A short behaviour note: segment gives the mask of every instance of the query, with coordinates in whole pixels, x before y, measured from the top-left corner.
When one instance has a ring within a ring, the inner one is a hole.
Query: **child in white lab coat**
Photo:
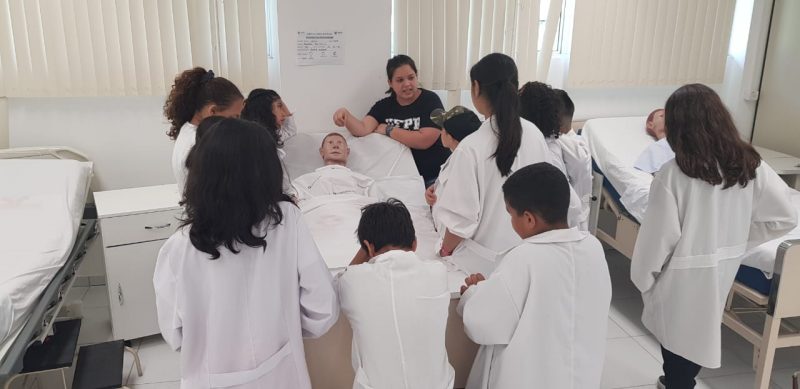
[[[241,119],[250,120],[260,124],[266,128],[275,139],[279,148],[283,147],[285,141],[294,136],[297,132],[293,114],[276,91],[269,89],[256,88],[249,93],[245,101],[245,105],[241,113]]]
[[[176,76],[174,83],[164,105],[164,115],[170,123],[170,128],[167,132],[168,137],[175,141],[171,160],[173,172],[180,194],[184,189],[187,173],[185,162],[190,150],[195,143],[196,128],[202,120],[211,116],[238,117],[244,106],[244,98],[238,88],[230,81],[222,77],[216,77],[212,70],[207,70],[201,67],[196,67],[185,71]]]
[[[502,388],[599,388],[605,351],[607,319],[611,296],[611,284],[602,246],[595,237],[584,231],[568,227],[569,186],[563,172],[548,163],[538,163],[519,169],[503,185],[503,193],[513,229],[525,241],[507,253],[498,267],[487,279],[481,274],[474,274],[466,279],[458,309],[463,318],[466,334],[481,347],[471,370],[467,385],[467,389]]]
[[[572,114],[568,112],[558,93],[548,85],[540,82],[527,82],[520,90],[520,113],[521,117],[535,124],[543,134],[553,158],[552,164],[557,167],[566,175],[571,186],[580,200],[581,206],[581,212],[580,221],[584,230],[587,226],[592,193],[592,173],[591,156],[584,140],[570,129],[566,132],[562,132],[562,125],[567,121],[571,122]]]
[[[476,114],[467,108],[459,105],[452,108],[448,111],[441,109],[434,110],[431,114],[431,120],[442,128],[442,133],[441,138],[442,144],[452,152],[456,149],[458,145],[464,138],[478,130],[482,123]],[[426,202],[432,207],[435,203],[437,198],[436,191],[441,189],[442,185],[447,181],[447,176],[449,169],[448,159],[441,167],[439,175],[435,183],[427,188],[425,195]]]
[[[353,367],[356,373],[354,388],[375,388],[388,389],[414,388],[451,389],[454,384],[454,371],[448,361],[445,345],[445,334],[450,296],[445,265],[438,261],[421,260],[414,252],[416,245],[415,231],[410,214],[401,201],[391,199],[385,202],[368,205],[363,209],[357,232],[361,248],[348,268],[340,274],[338,281],[342,310],[349,319],[353,332]]]
[[[631,279],[641,292],[644,301],[643,322],[661,344],[664,374],[657,382],[659,388],[693,388],[701,367],[718,368],[721,364],[721,320],[727,297],[744,254],[748,249],[779,237],[793,229],[797,222],[796,212],[791,205],[788,187],[762,159],[753,147],[741,139],[731,116],[717,94],[704,84],[690,84],[677,89],[667,100],[665,108],[666,138],[677,156],[662,166],[652,181],[646,213],[639,232],[631,263]]]
[[[339,308],[330,273],[297,209],[281,191],[282,173],[274,140],[262,127],[254,123],[237,119],[225,119],[210,128],[189,154],[191,164],[182,203],[185,207],[185,219],[181,228],[166,241],[159,253],[153,278],[159,327],[165,340],[173,349],[181,351],[181,387],[195,389],[231,387],[242,388],[311,388],[305,358],[302,337],[320,337],[337,321]]]

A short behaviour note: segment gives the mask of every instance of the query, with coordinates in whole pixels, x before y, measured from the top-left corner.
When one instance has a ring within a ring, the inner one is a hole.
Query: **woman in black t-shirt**
[[[397,55],[389,60],[386,67],[389,86],[389,96],[375,103],[363,120],[359,120],[345,108],[338,109],[333,118],[335,125],[346,127],[350,133],[357,137],[369,135],[374,132],[388,136],[410,148],[419,172],[424,179],[426,187],[432,184],[438,176],[440,167],[449,156],[450,152],[442,144],[440,138],[440,128],[430,118],[431,111],[444,106],[436,93],[418,87],[417,78],[417,69],[413,60],[405,55]]]

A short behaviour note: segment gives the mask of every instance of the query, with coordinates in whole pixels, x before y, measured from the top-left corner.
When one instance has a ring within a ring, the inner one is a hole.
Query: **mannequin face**
[[[326,165],[337,164],[342,165],[346,165],[350,150],[345,139],[341,135],[335,134],[337,135],[328,135],[324,140],[320,150],[320,154],[325,164]]]

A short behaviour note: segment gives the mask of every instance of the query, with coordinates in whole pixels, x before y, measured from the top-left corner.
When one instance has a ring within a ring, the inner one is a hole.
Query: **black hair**
[[[209,116],[201,121],[198,125],[196,131],[195,140],[196,144],[210,129],[221,121],[225,119],[225,117],[219,116]]]
[[[518,70],[512,58],[504,54],[498,53],[493,53],[484,57],[473,66],[470,71],[471,82],[477,82],[480,88],[480,94],[485,96],[492,108],[494,118],[497,123],[496,133],[498,138],[497,149],[492,156],[496,159],[496,164],[502,176],[508,176],[511,172],[511,167],[516,157],[521,144],[522,132],[519,111],[518,82]]]
[[[556,93],[549,85],[539,82],[528,82],[522,86],[519,93],[520,103],[520,116],[536,125],[543,134],[545,138],[551,137],[556,138],[560,135],[561,121],[561,101]]]
[[[561,89],[554,89],[554,91],[560,100],[561,102],[560,106],[561,124],[561,128],[570,128],[572,124],[572,120],[574,115],[575,107],[574,103],[567,93],[567,92]]]
[[[523,167],[511,175],[502,186],[505,200],[510,207],[519,215],[527,211],[536,214],[551,224],[566,223],[570,199],[570,188],[566,177],[557,167],[545,162],[541,162]]]
[[[280,129],[277,123],[277,119],[273,113],[273,103],[282,98],[274,90],[258,88],[251,91],[248,96],[241,114],[242,119],[253,121],[261,125],[267,129],[276,141],[279,146],[283,146],[283,142],[280,136]]]
[[[189,170],[181,204],[185,207],[185,217],[181,226],[190,226],[189,236],[194,247],[216,259],[220,257],[219,247],[223,245],[233,253],[238,253],[238,244],[267,249],[266,235],[268,227],[280,224],[284,218],[279,203],[289,199],[282,191],[283,170],[279,159],[275,142],[260,125],[245,120],[226,118],[210,128],[188,154],[193,164]]]
[[[387,246],[393,246],[406,249],[411,249],[416,238],[415,231],[409,211],[400,200],[391,198],[384,202],[373,203],[362,208],[362,213],[357,230],[357,237],[362,248],[366,251],[365,240],[374,245],[374,249],[378,251]]]
[[[417,68],[413,59],[406,55],[400,54],[388,59],[386,67],[387,79],[391,82],[395,71],[402,66],[409,65],[416,75],[418,73]],[[390,88],[384,93],[390,94],[394,96],[394,91]]]
[[[168,119],[171,125],[167,135],[172,139],[176,139],[180,132],[181,127],[192,119],[194,115],[206,105],[212,103],[223,109],[228,107],[237,100],[244,98],[238,88],[230,81],[222,77],[215,77],[213,71],[198,67],[184,71],[176,76],[170,92],[165,102],[163,109],[164,116]]]
[[[201,121],[198,125],[196,130],[195,139],[195,145],[199,142],[199,141],[210,129],[216,125],[221,121],[225,119],[225,117],[219,116],[209,116]],[[184,164],[187,169],[190,169],[191,165],[191,149],[189,155],[188,153]],[[194,148],[195,146],[191,146]]]

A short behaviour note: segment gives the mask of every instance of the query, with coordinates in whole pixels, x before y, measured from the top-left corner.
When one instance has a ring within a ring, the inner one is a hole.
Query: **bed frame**
[[[79,267],[88,248],[98,231],[96,219],[90,218],[85,214],[80,224],[73,246],[65,263],[43,291],[22,328],[3,345],[7,351],[0,356],[0,386],[7,388],[23,369],[23,361],[25,354],[29,347],[35,344],[40,344],[52,333],[54,324],[61,319],[58,314],[64,303],[64,298],[75,282],[75,276]],[[31,147],[6,149],[0,150],[0,159],[70,159],[84,162],[89,161],[88,157],[79,151],[68,147],[55,146],[53,147]],[[67,384],[62,370],[62,380]]]
[[[75,281],[75,275],[91,242],[97,234],[97,220],[85,219],[81,223],[74,245],[67,260],[42,293],[31,313],[29,318],[16,337],[9,340],[11,343],[7,353],[0,357],[0,385],[8,385],[14,377],[23,370],[23,359],[28,347],[34,344],[41,343],[50,335],[53,325],[57,320],[57,315],[64,303],[64,298]]]
[[[800,346],[800,332],[782,320],[800,316],[800,240],[790,240],[782,243],[777,251],[774,274],[769,295],[764,295],[736,280],[729,294],[723,317],[723,324],[751,343],[754,348],[753,367],[756,372],[755,389],[767,389],[769,385],[776,348]],[[640,225],[634,218],[625,212],[621,206],[606,189],[602,189],[598,203],[596,233],[597,238],[631,259]],[[766,320],[763,330],[759,331],[746,324],[740,316],[746,314],[766,314]],[[733,307],[734,295],[742,298],[749,307],[741,308]],[[595,186],[604,179],[601,173],[594,172]],[[788,334],[780,334],[781,327],[787,330]]]

